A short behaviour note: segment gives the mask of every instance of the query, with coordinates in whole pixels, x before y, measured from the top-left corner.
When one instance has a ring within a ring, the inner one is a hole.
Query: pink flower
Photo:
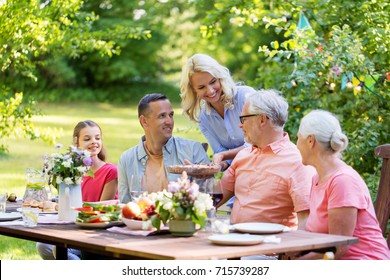
[[[93,161],[91,157],[84,157],[83,160],[83,164],[87,166],[91,166],[93,163]]]
[[[190,187],[188,193],[194,197],[195,199],[198,196],[199,192],[199,185],[195,183],[193,183]]]

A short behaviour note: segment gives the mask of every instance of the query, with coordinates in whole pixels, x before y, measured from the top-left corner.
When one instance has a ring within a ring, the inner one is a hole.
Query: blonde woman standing
[[[368,188],[359,174],[341,159],[341,152],[348,146],[348,139],[342,131],[338,120],[333,114],[322,110],[316,110],[311,112],[302,119],[299,128],[297,146],[302,156],[303,165],[310,165],[316,168],[318,175],[314,178],[310,197],[310,213],[304,228],[308,231],[358,237],[358,244],[338,246],[335,255],[335,259],[390,259],[390,253],[378,223]],[[299,259],[322,259],[324,254],[311,252],[300,257]]]
[[[221,165],[221,169],[225,170],[236,155],[245,146],[244,136],[240,127],[239,117],[248,94],[256,92],[253,88],[246,86],[240,86],[236,85],[232,78],[228,69],[220,64],[210,56],[203,54],[195,54],[185,63],[182,69],[182,76],[180,85],[181,89],[181,104],[184,112],[192,120],[198,122],[199,129],[206,138],[214,153],[213,162]]]

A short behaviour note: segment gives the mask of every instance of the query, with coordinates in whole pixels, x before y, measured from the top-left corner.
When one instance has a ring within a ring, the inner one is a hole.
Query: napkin
[[[151,236],[155,235],[164,234],[170,233],[167,227],[165,228],[164,226],[160,231],[154,230],[132,230],[126,227],[121,227],[113,226],[115,227],[108,228],[107,231],[124,234],[138,236]]]
[[[40,214],[38,218],[38,224],[72,224],[75,222],[71,221],[64,221],[58,220],[58,215],[56,214],[50,214],[44,215]]]
[[[265,237],[263,241],[265,243],[270,243],[277,244],[281,243],[281,237],[277,237],[274,235],[269,235],[265,236]],[[290,228],[286,226],[283,230],[283,232],[287,232],[291,231],[291,228]]]
[[[268,243],[277,244],[281,243],[281,238],[279,237],[274,236],[276,235],[272,235],[268,236],[265,236],[264,240],[263,241],[264,243]]]

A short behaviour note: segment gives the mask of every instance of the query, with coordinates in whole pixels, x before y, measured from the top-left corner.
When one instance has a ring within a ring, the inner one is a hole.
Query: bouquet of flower
[[[163,192],[153,193],[149,195],[154,202],[155,200],[155,212],[158,213],[151,218],[153,226],[159,229],[162,221],[165,226],[168,220],[174,219],[181,220],[191,220],[202,228],[205,226],[207,217],[206,210],[209,210],[213,208],[213,201],[209,194],[199,192],[199,185],[194,182],[190,182],[185,171],[184,170],[182,177],[176,182],[170,182],[168,186],[168,191],[164,190]]]
[[[90,152],[86,150],[81,150],[71,145],[68,150],[65,154],[55,153],[48,156],[44,156],[44,165],[43,170],[45,174],[48,178],[48,184],[53,186],[57,189],[61,182],[64,182],[69,185],[80,184],[83,176],[88,175],[94,176],[90,168],[93,162],[92,158],[90,156]]]

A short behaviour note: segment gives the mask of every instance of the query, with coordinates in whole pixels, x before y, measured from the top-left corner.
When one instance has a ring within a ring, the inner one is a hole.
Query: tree
[[[200,20],[202,13],[197,14],[192,4],[188,0],[170,1],[135,1],[112,0],[108,1],[90,1],[85,3],[82,8],[84,12],[99,14],[99,21],[92,26],[94,31],[110,29],[113,25],[140,26],[146,26],[152,35],[150,39],[133,41],[126,38],[121,38],[114,41],[121,47],[121,55],[112,57],[102,57],[98,51],[93,51],[75,58],[58,56],[45,60],[45,64],[39,67],[39,75],[42,82],[34,87],[33,96],[42,100],[41,92],[45,92],[45,99],[56,101],[63,100],[65,95],[68,100],[91,100],[109,102],[127,102],[138,101],[143,94],[157,90],[168,94],[172,101],[179,101],[178,86],[181,67],[184,59],[191,55],[195,47],[200,50],[209,45],[204,42],[199,32]]]
[[[113,25],[110,29],[100,30],[94,30],[94,26],[100,19],[95,13],[82,11],[84,1],[78,0],[67,1],[55,0],[40,1],[36,0],[2,0],[0,4],[0,58],[2,87],[0,91],[0,137],[3,141],[12,135],[22,135],[33,140],[38,138],[52,143],[55,139],[51,131],[40,131],[35,128],[31,120],[32,116],[39,113],[35,108],[35,102],[23,99],[23,93],[31,84],[38,81],[38,68],[50,62],[50,58],[57,56],[64,56],[72,58],[78,58],[84,53],[96,51],[102,56],[111,57],[120,53],[120,48],[114,41],[121,39],[137,39],[150,37],[149,31],[140,28],[121,25]],[[0,146],[0,151],[6,151],[7,147],[4,141]]]
[[[315,108],[321,108],[331,111],[339,117],[343,127],[350,140],[350,145],[344,159],[362,174],[374,194],[378,181],[379,160],[374,157],[374,147],[389,142],[390,129],[389,114],[390,95],[389,91],[390,79],[390,28],[387,24],[390,20],[390,6],[388,1],[382,0],[317,1],[313,0],[301,1],[234,1],[220,0],[213,2],[215,9],[210,9],[204,24],[208,34],[220,30],[227,18],[234,29],[238,23],[255,29],[266,27],[283,36],[266,44],[259,44],[259,58],[262,54],[266,63],[259,65],[256,83],[260,87],[280,89],[284,93],[290,105],[289,121],[286,127],[294,141],[300,119],[309,111]]]

